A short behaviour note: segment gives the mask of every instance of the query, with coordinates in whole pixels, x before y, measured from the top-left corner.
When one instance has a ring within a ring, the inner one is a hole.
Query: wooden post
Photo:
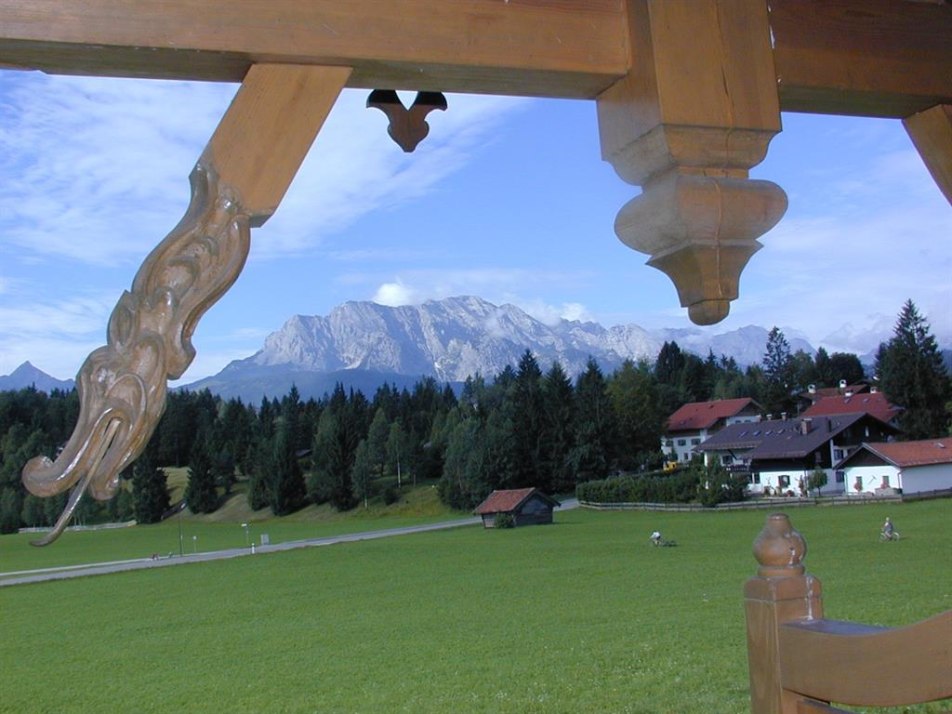
[[[904,119],[903,124],[929,171],[948,201],[952,204],[952,105],[938,105]]]
[[[665,272],[674,282],[682,305],[696,324],[714,324],[728,315],[730,301],[737,298],[740,273],[753,253],[761,247],[756,239],[776,224],[786,210],[786,195],[775,183],[747,179],[749,169],[763,160],[770,140],[780,129],[779,106],[766,6],[764,0],[694,0],[688,3],[665,0],[628,0],[631,69],[628,75],[597,97],[602,154],[623,180],[643,187],[643,193],[623,207],[614,224],[617,235],[628,246],[651,255],[648,264]]]
[[[752,714],[797,714],[797,697],[785,692],[781,686],[779,649],[780,641],[779,626],[784,622],[817,620],[823,617],[820,581],[806,573],[802,562],[806,552],[806,544],[802,536],[793,528],[786,514],[774,513],[767,517],[765,526],[754,542],[753,551],[759,565],[758,575],[748,580],[745,586],[745,606],[747,626],[747,640]]]

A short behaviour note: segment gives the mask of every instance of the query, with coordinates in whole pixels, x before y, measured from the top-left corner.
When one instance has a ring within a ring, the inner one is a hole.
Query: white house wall
[[[882,488],[886,477],[888,487],[895,488],[900,488],[899,470],[893,465],[885,464],[870,466],[848,466],[845,470],[845,480],[848,494],[873,493]]]
[[[773,471],[765,470],[760,471],[760,483],[750,485],[748,490],[752,493],[764,493],[768,487],[773,495],[784,494],[791,490],[795,496],[801,495],[800,486],[801,480],[805,487],[814,469],[804,470],[785,469]],[[821,495],[831,495],[844,492],[847,484],[848,476],[841,482],[837,482],[834,472],[830,469],[825,469],[827,476],[827,483],[820,491]],[[781,479],[785,475],[789,480],[788,485],[781,485]]]
[[[952,464],[935,464],[903,468],[899,476],[900,480],[898,484],[902,489],[904,494],[941,490],[952,488]]]

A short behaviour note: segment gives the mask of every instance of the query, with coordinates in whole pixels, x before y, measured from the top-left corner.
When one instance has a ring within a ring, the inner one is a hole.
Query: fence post
[[[745,603],[751,703],[751,714],[796,714],[795,695],[784,692],[780,679],[779,644],[779,624],[789,621],[819,619],[823,617],[820,581],[805,573],[802,562],[806,552],[806,543],[800,533],[793,528],[787,515],[782,513],[773,513],[767,517],[765,526],[754,541],[753,552],[759,564],[758,575],[749,579],[745,585]]]

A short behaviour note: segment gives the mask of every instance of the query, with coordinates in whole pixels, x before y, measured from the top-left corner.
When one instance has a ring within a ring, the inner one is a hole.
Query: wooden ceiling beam
[[[67,3],[56,0],[0,0],[0,66],[38,69],[52,73],[226,81],[241,81],[251,64],[268,63],[353,67],[348,86],[355,87],[490,93],[510,95],[592,98],[628,72],[629,51],[623,0],[346,0],[245,0],[77,0]]]
[[[902,118],[940,104],[952,104],[952,4],[913,2],[909,0],[768,0],[781,108],[786,111]]]

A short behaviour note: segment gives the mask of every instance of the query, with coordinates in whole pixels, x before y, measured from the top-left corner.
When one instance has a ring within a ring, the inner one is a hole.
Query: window
[[[752,473],[750,477],[750,482],[753,484],[760,484],[761,481],[759,473]]]
[[[835,475],[835,483],[845,483],[845,470],[836,470]]]
[[[846,457],[846,449],[838,448],[834,448],[833,452],[834,460],[839,461]]]
[[[721,460],[723,465],[728,466],[726,465],[731,465],[733,462],[733,457],[728,454],[724,454],[726,455],[722,455]]]
[[[700,444],[702,439],[698,438],[692,438],[691,441],[692,446],[695,446]]]
[[[781,475],[778,479],[778,483],[780,487],[785,488],[790,486],[791,479],[789,475]]]
[[[678,445],[679,446],[685,446],[686,444],[686,439],[678,439],[677,443]]]

